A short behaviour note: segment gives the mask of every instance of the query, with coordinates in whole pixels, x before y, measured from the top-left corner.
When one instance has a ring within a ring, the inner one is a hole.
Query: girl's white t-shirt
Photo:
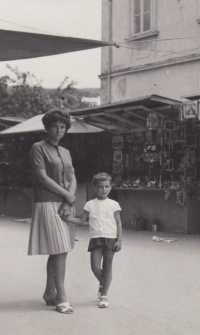
[[[89,201],[85,204],[84,208],[89,214],[89,228],[90,238],[106,237],[107,238],[116,238],[117,236],[117,227],[116,222],[114,217],[114,213],[117,211],[121,211],[121,209],[118,202],[115,201],[108,198],[107,198],[103,200],[98,200],[97,198]]]

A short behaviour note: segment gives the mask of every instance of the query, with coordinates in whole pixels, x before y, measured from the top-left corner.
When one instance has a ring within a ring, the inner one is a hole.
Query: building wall
[[[109,48],[102,48],[102,61],[101,76],[102,92],[101,99],[102,103],[119,101],[151,94],[155,93],[164,95],[170,97],[180,98],[185,95],[196,94],[199,92],[200,60],[200,24],[198,23],[200,6],[200,0],[151,0],[152,8],[152,30],[145,34],[134,35],[133,30],[133,0],[117,0],[113,1],[107,0],[102,0],[102,39],[109,40],[109,29],[112,28],[112,40],[120,45],[120,48],[111,47],[111,101],[108,101],[108,95],[104,93],[108,90]],[[110,20],[109,9],[112,3],[112,20]]]
[[[141,97],[153,94],[158,94],[170,98],[178,99],[187,96],[200,92],[200,60],[187,63],[187,69],[185,63],[180,63],[178,64],[165,66],[165,67],[125,74],[112,77],[111,88],[111,96],[113,102],[121,101],[135,98],[136,97]]]

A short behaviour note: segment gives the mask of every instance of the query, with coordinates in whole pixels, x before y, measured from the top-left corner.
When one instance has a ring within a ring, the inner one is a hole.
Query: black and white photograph
[[[200,107],[200,0],[0,0],[0,243],[0,332],[4,335],[127,335],[200,335],[200,327]]]

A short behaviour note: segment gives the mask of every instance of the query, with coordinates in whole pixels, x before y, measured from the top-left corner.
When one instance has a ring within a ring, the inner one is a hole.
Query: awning
[[[33,117],[19,124],[9,128],[0,132],[0,135],[18,134],[22,133],[35,132],[45,131],[42,121],[41,121],[44,114],[42,114]],[[71,123],[72,123],[71,127],[68,131],[68,133],[87,133],[100,132],[103,130],[92,125],[88,125],[78,120],[75,120],[72,116],[71,118]]]
[[[147,118],[150,113],[156,112],[156,114],[162,118],[166,119],[177,120],[179,119],[179,114],[180,106],[182,106],[182,101],[178,100],[171,99],[157,95],[148,96],[139,98],[132,100],[130,100],[104,105],[72,111],[70,113],[74,118],[79,119],[86,123],[103,129],[115,133],[121,133],[128,132],[143,131],[147,130]]]
[[[20,123],[24,121],[25,121],[25,119],[17,117],[0,117],[0,130],[3,130],[15,125]]]
[[[44,56],[54,55],[90,49],[107,46],[111,45],[112,43],[101,41],[71,37],[66,37],[53,35],[24,32],[7,30],[0,30],[0,61],[5,61],[21,59],[32,58]]]

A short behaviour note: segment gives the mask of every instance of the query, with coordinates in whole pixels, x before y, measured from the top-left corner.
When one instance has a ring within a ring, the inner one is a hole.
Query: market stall
[[[1,214],[22,217],[29,217],[31,213],[32,191],[32,174],[29,159],[30,149],[34,143],[44,139],[47,135],[41,120],[44,115],[38,115],[8,129],[0,132],[0,140],[2,140],[2,146],[3,150],[2,158],[0,162],[0,208]],[[66,135],[62,140],[61,145],[70,150],[78,182],[77,199],[76,208],[78,214],[82,212],[83,205],[86,201],[86,182],[91,179],[93,175],[98,169],[101,158],[100,150],[105,157],[107,149],[101,149],[99,143],[103,144],[107,141],[110,134],[106,134],[100,129],[94,126],[88,125],[71,117],[71,127]],[[112,165],[112,158],[109,163]],[[112,157],[109,153],[107,156]]]
[[[112,155],[113,161],[111,173],[114,181],[113,187],[118,196],[118,200],[122,208],[122,219],[124,224],[139,230],[144,229],[150,229],[173,232],[188,233],[200,233],[200,208],[199,204],[200,194],[200,111],[198,101],[180,101],[154,95],[144,98],[87,109],[73,112],[73,117],[106,130],[112,134]]]

